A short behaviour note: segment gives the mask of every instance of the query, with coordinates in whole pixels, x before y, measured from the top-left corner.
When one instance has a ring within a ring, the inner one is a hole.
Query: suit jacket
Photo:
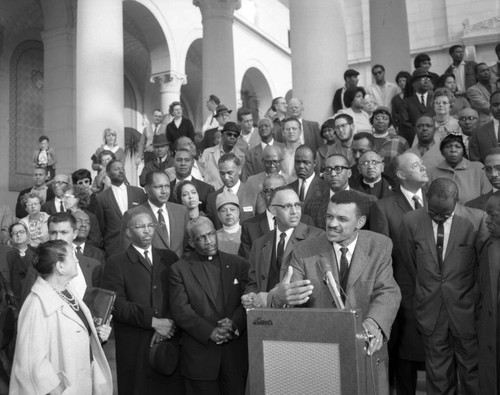
[[[209,193],[216,191],[213,186],[193,177],[191,181],[195,186],[198,193],[201,204],[200,205],[200,210],[204,212],[206,211],[206,204]],[[170,188],[171,192],[169,198],[169,202],[177,203],[178,204],[183,204],[177,201],[176,195],[177,195],[175,187],[176,183],[175,180],[170,183]]]
[[[255,213],[258,214],[265,212],[266,208],[266,203],[262,191],[264,182],[267,175],[263,170],[263,172],[250,176],[247,180],[245,184],[248,195],[248,201],[252,201],[255,208]],[[297,177],[291,177],[286,174],[282,172],[281,176],[282,175],[285,179],[286,183],[290,183],[294,181]]]
[[[500,77],[500,60],[489,67],[490,71],[490,82],[491,84],[495,84]]]
[[[311,216],[315,224],[315,226],[321,229],[325,229],[326,224],[325,219],[324,200],[327,195],[329,198],[330,190],[328,182],[315,175],[311,182],[306,195],[304,198],[304,205],[301,213]],[[299,195],[299,180],[298,179],[288,185]]]
[[[246,182],[249,177],[266,171],[264,165],[262,161],[263,150],[259,140],[259,144],[247,151],[245,155],[245,163],[242,172],[241,179]],[[284,144],[274,140],[273,146],[274,144],[282,149],[284,148]]]
[[[500,241],[496,238],[490,237],[482,251],[479,264],[479,286],[481,291],[480,302],[478,310],[478,354],[479,376],[481,393],[486,394],[498,394],[497,381],[498,372],[497,361],[497,354],[500,343],[498,328],[498,296],[499,288],[498,279],[500,275],[500,266],[498,258],[500,253]]]
[[[369,231],[359,230],[357,244],[351,259],[346,289],[346,304],[352,309],[360,310],[362,319],[370,317],[378,324],[386,338],[389,338],[391,327],[399,307],[401,296],[400,290],[393,277],[391,253],[392,243],[390,239],[385,236]],[[293,251],[290,263],[294,271],[291,282],[309,278],[314,288],[313,292],[308,302],[303,306],[317,308],[333,308],[334,304],[332,296],[323,280],[324,274],[319,263],[322,258],[331,263],[333,275],[339,285],[339,270],[332,243],[327,240],[326,234],[301,242]],[[387,347],[384,343],[383,348],[374,354],[373,359],[366,358],[367,372],[373,369],[377,394],[389,394],[388,373],[387,375],[388,364]],[[366,394],[373,394],[373,384],[368,373],[366,388]]]
[[[86,281],[87,287],[98,287],[101,285],[102,275],[101,264],[98,260],[81,254],[78,258],[79,264]]]
[[[335,114],[340,110],[344,108],[342,101],[342,90],[345,88],[340,88],[335,91],[335,92],[332,104],[333,114]]]
[[[475,322],[476,307],[478,302],[477,273],[477,258],[488,236],[486,225],[486,216],[484,212],[457,204],[450,231],[448,243],[444,255],[442,273],[439,264],[431,219],[424,207],[404,214],[400,232],[399,245],[402,258],[415,285],[415,312],[420,332],[424,335],[431,336],[435,329],[443,304],[447,307],[449,318],[462,338],[469,339],[476,335]]]
[[[394,243],[392,254],[393,262],[393,271],[394,277],[401,290],[402,297],[401,304],[397,319],[398,335],[398,343],[397,348],[399,357],[407,360],[418,361],[424,361],[423,345],[418,331],[414,311],[414,298],[415,290],[414,283],[410,276],[408,271],[402,260],[398,243]],[[414,210],[405,197],[399,189],[392,195],[379,200],[372,205],[370,211],[370,230],[384,235],[395,241],[399,238],[399,231],[404,214]],[[427,207],[427,202],[424,196],[424,207]]]
[[[167,124],[166,131],[167,140],[173,145],[179,137],[184,136],[189,137],[194,143],[195,132],[193,124],[189,118],[182,117],[181,123],[180,123],[178,128],[173,120]]]
[[[199,162],[202,166],[203,170],[203,174],[207,182],[214,186],[215,190],[223,186],[223,184],[219,174],[218,161],[221,155],[221,146],[217,145],[212,147],[206,148],[203,153],[202,157]],[[242,167],[244,167],[245,155],[238,147],[234,147],[232,151],[236,156],[240,159]]]
[[[169,237],[161,230],[160,226],[157,226],[153,238],[152,243],[153,247],[162,250],[172,250],[178,257],[182,257],[184,253],[184,249],[187,245],[188,240],[187,229],[187,224],[190,218],[186,207],[175,203],[167,202],[166,207],[168,214],[170,226],[170,232]],[[154,222],[158,225],[158,221],[155,214],[151,208],[148,201],[142,204],[142,205],[150,214]],[[127,247],[131,242],[125,237]]]
[[[271,231],[267,219],[266,213],[264,212],[246,220],[241,224],[242,228],[241,231],[241,242],[238,254],[246,259],[248,259],[253,243],[258,239]],[[301,217],[300,222],[308,226],[315,226],[311,217],[303,214]]]
[[[421,116],[426,115],[433,117],[435,114],[433,107],[433,98],[430,92],[427,95],[427,99],[425,107],[423,106],[418,97],[414,94],[409,97],[403,99],[403,104],[401,110],[401,120],[402,122],[399,134],[407,140],[410,146],[412,146],[415,134],[415,129],[414,129],[416,122]]]
[[[25,217],[29,214],[28,213],[23,206],[22,201],[23,196],[26,194],[31,192],[32,188],[33,187],[29,187],[29,188],[24,189],[19,193],[16,205],[15,214],[16,212],[16,217],[20,219]],[[55,196],[53,190],[52,192],[52,188],[48,187],[46,194],[46,200],[48,201],[52,199],[54,199]]]
[[[250,191],[248,189],[244,183],[240,181],[240,186],[238,190],[237,195],[240,205],[240,224],[247,219],[253,217],[255,212],[255,206],[256,196]],[[220,222],[216,208],[216,199],[219,194],[223,192],[224,188],[223,187],[213,192],[210,193],[207,198],[207,209],[206,213],[208,217],[213,223],[216,229],[222,229],[222,223]]]
[[[490,85],[491,92],[481,83],[478,82],[467,89],[467,97],[470,103],[471,107],[477,111],[479,115],[479,124],[483,125],[491,120],[490,101],[491,94],[496,90],[494,85]]]
[[[383,174],[382,173],[380,189],[377,194],[373,194],[374,191],[367,184],[363,183],[363,179],[362,175],[360,175],[354,179],[351,177],[350,187],[360,192],[374,196],[378,199],[381,199],[392,195],[393,193],[392,187],[389,181],[388,177]]]
[[[152,160],[145,164],[141,173],[139,177],[141,187],[144,187],[146,183],[146,178],[147,174],[153,171],[164,171],[169,167],[173,166],[174,160],[173,156],[168,155],[168,156],[162,163],[158,163],[155,156],[155,160]]]
[[[107,257],[119,253],[123,251],[123,242],[121,238],[122,222],[122,214],[112,190],[112,187],[96,195],[100,209],[99,215],[97,215],[103,235],[104,249]],[[147,200],[147,196],[141,188],[131,186],[127,186],[128,206],[129,209],[143,203]]]
[[[486,204],[491,196],[494,194],[493,190],[491,190],[491,191],[476,198],[467,202],[464,206],[469,207],[482,210],[482,211],[486,211]]]
[[[140,253],[131,245],[123,252],[108,259],[104,271],[102,287],[116,292],[116,299],[113,314],[116,344],[116,355],[118,390],[120,394],[164,394],[166,388],[174,394],[182,394],[178,371],[171,376],[166,376],[156,373],[151,367],[149,361],[150,341],[155,331],[152,327],[152,318],[171,318],[168,300],[168,293],[169,284],[168,279],[171,267],[178,259],[174,252],[152,248],[152,267]],[[178,335],[170,341],[177,347]]]
[[[262,292],[266,292],[269,278],[269,273],[273,252],[276,229],[265,234],[265,235],[255,240],[250,251],[249,260],[250,265],[249,272],[249,281],[246,289],[246,293],[253,292],[257,293]],[[295,229],[286,245],[283,255],[281,269],[285,269],[289,266],[287,264],[294,249],[301,241],[320,236],[324,234],[324,231],[314,227],[299,223]],[[287,270],[280,270],[280,281],[284,276]]]
[[[246,376],[247,365],[246,315],[240,300],[246,287],[248,275],[248,262],[235,255],[218,252],[221,274],[220,288],[223,295],[223,306],[219,306],[217,302],[213,297],[203,265],[208,261],[195,252],[189,258],[178,262],[172,266],[170,278],[170,290],[169,295],[170,307],[175,323],[183,330],[181,342],[182,346],[181,363],[182,375],[195,380],[215,380],[219,375],[221,367],[221,360],[223,353],[225,359],[224,366],[232,366],[231,375]],[[210,335],[217,325],[219,320],[228,317],[240,334],[227,343],[218,346],[210,340]]]
[[[479,127],[472,135],[469,141],[469,157],[471,161],[479,161],[484,163],[486,157],[488,152],[491,148],[498,147],[499,143],[495,133],[493,120]]]
[[[98,261],[103,265],[105,264],[105,255],[103,250],[96,247],[85,242],[85,246],[83,251],[83,255],[87,257],[92,258]]]
[[[144,152],[153,152],[153,148],[152,144],[155,133],[151,123],[145,127],[142,133],[138,146],[138,157],[143,159]],[[160,122],[158,129],[156,133],[157,135],[164,134],[166,135],[166,125]]]
[[[466,90],[476,83],[477,82],[474,69],[477,63],[474,61],[465,61],[464,72],[464,76],[465,88]],[[453,74],[454,65],[450,65],[445,71],[444,74]]]

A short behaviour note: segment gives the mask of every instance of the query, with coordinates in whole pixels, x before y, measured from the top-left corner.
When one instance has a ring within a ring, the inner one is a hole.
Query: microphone
[[[331,293],[336,305],[340,309],[344,309],[345,306],[342,300],[338,285],[334,278],[332,273],[332,269],[331,265],[325,257],[321,257],[318,263],[320,268],[324,275],[324,280],[328,287],[330,292]]]

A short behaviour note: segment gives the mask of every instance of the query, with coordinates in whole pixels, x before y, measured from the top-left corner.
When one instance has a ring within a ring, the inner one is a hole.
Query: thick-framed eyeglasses
[[[369,167],[370,165],[375,167],[380,165],[384,162],[380,161],[374,160],[367,161],[369,160],[367,160],[359,162],[359,164],[363,167]]]
[[[274,166],[278,166],[283,160],[284,159],[281,159],[277,160],[263,160],[263,161],[265,165]]]
[[[333,167],[325,167],[323,171],[324,174],[329,175],[333,173],[334,171],[336,174],[340,174],[345,170],[349,169],[349,167],[343,166],[335,166]]]
[[[90,181],[87,177],[86,179],[82,179],[77,181],[76,184],[79,185],[89,185],[90,183]]]
[[[18,236],[26,234],[26,230],[18,230],[20,231],[12,232],[11,235],[14,236]]]
[[[389,116],[385,115],[376,115],[374,118],[374,120],[381,121],[387,121],[389,120]]]
[[[303,203],[301,202],[297,202],[292,204],[291,203],[283,204],[285,205],[276,204],[272,204],[272,206],[278,207],[284,210],[285,211],[289,211],[293,208],[295,208],[297,210],[301,210],[303,207]]]
[[[156,223],[148,223],[150,224],[145,224],[130,226],[129,229],[132,229],[140,231],[145,231],[146,229],[150,231],[156,229],[157,225]]]

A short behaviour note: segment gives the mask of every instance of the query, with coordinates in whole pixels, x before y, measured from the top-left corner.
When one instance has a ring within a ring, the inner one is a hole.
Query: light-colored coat
[[[79,305],[88,321],[92,332],[90,337],[85,326],[77,315],[68,304],[61,299],[47,282],[39,276],[21,309],[18,324],[18,335],[17,339],[10,384],[10,394],[24,395],[46,394],[55,389],[62,381],[66,387],[64,394],[69,395],[89,394],[96,395],[110,395],[113,391],[111,372],[97,335],[90,312],[83,302],[79,299]],[[92,352],[93,359],[92,366],[90,359],[90,352]]]

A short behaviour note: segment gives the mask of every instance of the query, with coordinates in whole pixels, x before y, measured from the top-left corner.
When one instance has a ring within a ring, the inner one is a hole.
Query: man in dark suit
[[[321,229],[324,228],[324,211],[322,211],[322,205],[323,197],[329,194],[329,183],[318,177],[314,172],[316,165],[315,156],[311,148],[305,145],[300,145],[295,152],[295,172],[298,179],[288,185],[298,194],[300,201],[304,204],[302,209],[304,214],[311,216],[316,226]]]
[[[226,192],[235,193],[238,197],[240,205],[240,221],[242,222],[247,219],[254,216],[257,193],[249,191],[245,184],[240,181],[241,167],[241,162],[235,154],[228,153],[221,156],[218,162],[219,173],[224,185],[223,187],[209,194],[207,198],[207,209],[206,214],[215,226],[216,229],[221,229],[222,225],[218,217],[216,207],[216,199],[218,195],[224,191]]]
[[[413,73],[410,82],[412,84],[415,93],[410,96],[403,99],[403,102],[401,116],[402,122],[401,129],[399,134],[407,140],[410,146],[412,146],[415,134],[414,128],[416,124],[416,122],[421,116],[426,115],[433,117],[435,114],[433,107],[433,100],[431,91],[432,87],[431,77],[428,71],[423,68],[418,68]]]
[[[383,158],[376,151],[367,151],[359,158],[358,167],[360,174],[357,179],[353,179],[351,183],[352,188],[361,192],[374,196],[379,199],[392,195],[392,188],[387,176],[384,173],[384,165]]]
[[[469,88],[476,83],[476,78],[474,68],[477,63],[474,61],[464,61],[464,50],[463,46],[459,45],[454,45],[449,48],[449,56],[453,59],[453,63],[445,70],[444,74],[451,74],[455,75],[456,85],[457,83],[458,92],[465,93],[467,90]]]
[[[149,172],[158,170],[159,171],[163,171],[172,166],[173,164],[173,159],[169,152],[170,150],[170,145],[165,134],[162,134],[153,136],[153,149],[154,157],[150,161],[146,163],[141,173],[139,178],[141,187],[144,187],[145,183],[146,176]]]
[[[46,167],[36,167],[33,171],[33,187],[31,187],[24,189],[19,193],[16,205],[16,210],[15,210],[17,218],[25,218],[28,214],[23,205],[22,201],[25,194],[33,192],[38,194],[42,198],[44,202],[50,200],[54,198],[54,194],[51,188],[49,188],[46,182],[48,176],[48,172]]]
[[[205,212],[206,210],[206,202],[209,194],[215,190],[213,186],[195,178],[191,174],[194,162],[194,157],[191,151],[184,148],[176,150],[174,161],[175,179],[170,182],[170,192],[169,201],[180,204],[182,203],[177,200],[177,191],[175,187],[177,184],[184,180],[189,180],[195,185],[201,204],[200,209]]]
[[[262,194],[266,210],[262,213],[248,219],[241,224],[242,228],[241,233],[241,242],[238,254],[247,260],[254,241],[275,229],[275,220],[274,216],[269,209],[271,202],[271,194],[276,188],[285,186],[287,183],[285,177],[277,173],[270,173],[265,177],[262,188]],[[314,226],[314,222],[310,216],[302,214],[300,217],[300,222],[309,226]]]
[[[179,259],[173,251],[161,250],[152,247],[153,235],[156,227],[152,218],[145,208],[139,208],[124,214],[124,225],[131,244],[126,250],[108,259],[103,276],[103,288],[117,292],[113,315],[116,344],[116,357],[118,388],[120,395],[163,394],[183,394],[181,378],[178,369],[170,376],[160,374],[152,368],[149,359],[150,345],[156,342],[169,341],[173,350],[178,352],[178,336],[176,336],[176,326],[170,313],[168,295],[168,277],[171,265]],[[170,356],[175,359],[175,353]]]
[[[153,123],[146,126],[143,131],[138,146],[138,164],[142,159],[145,164],[154,159],[153,146],[153,142],[154,136],[159,135],[166,135],[166,125],[162,123],[163,119],[163,112],[159,109],[155,109],[153,112]]]
[[[189,220],[189,215],[186,207],[179,204],[169,202],[170,188],[170,181],[168,177],[164,172],[158,171],[154,171],[147,174],[145,187],[147,195],[147,201],[140,206],[144,207],[151,216],[157,227],[156,231],[153,236],[152,244],[154,248],[172,250],[179,257],[183,256],[185,247],[187,246],[187,236],[186,227]],[[137,208],[131,208],[130,212]]]
[[[79,268],[77,277],[73,278],[69,283],[74,291],[76,292],[79,298],[83,298],[87,287],[99,286],[101,282],[101,276],[100,261],[86,256],[78,256]],[[75,217],[68,212],[61,212],[51,216],[48,221],[48,226],[49,240],[63,240],[75,250],[74,240],[78,237],[78,231]]]
[[[119,160],[109,161],[106,167],[107,174],[111,181],[111,187],[102,192],[97,195],[97,200],[101,209],[97,216],[103,236],[104,249],[107,257],[119,253],[123,251],[123,242],[121,237],[122,221],[123,214],[129,209],[145,202],[147,198],[143,190],[137,187],[125,185],[125,172],[123,164]]]
[[[326,213],[327,220],[326,234],[303,241],[292,252],[291,263],[286,276],[273,292],[277,306],[288,305],[301,305],[314,308],[331,308],[335,300],[323,280],[325,274],[321,268],[324,261],[330,263],[333,277],[342,290],[341,295],[348,309],[359,309],[363,320],[363,326],[370,337],[367,352],[373,358],[366,358],[366,372],[373,372],[366,375],[365,394],[389,394],[386,342],[389,338],[392,325],[399,307],[401,296],[399,288],[393,277],[391,256],[392,244],[391,240],[385,236],[370,231],[360,230],[365,222],[364,204],[358,193],[353,191],[340,191],[332,197]]]
[[[250,265],[249,274],[249,282],[242,300],[246,308],[272,307],[273,303],[271,290],[280,282],[281,277],[285,272],[284,268],[290,257],[293,250],[298,243],[309,238],[320,237],[324,232],[317,228],[300,223],[302,204],[294,190],[287,186],[275,188],[271,193],[269,210],[276,220],[276,228],[254,241],[250,252],[249,261]]]
[[[345,86],[339,89],[335,92],[333,101],[332,106],[333,110],[333,114],[335,114],[340,110],[346,108],[343,99],[344,94],[347,89],[357,87],[358,81],[359,72],[353,69],[349,69],[344,72],[344,76]]]
[[[390,369],[395,371],[397,394],[416,394],[417,370],[424,361],[424,356],[422,342],[417,330],[413,311],[414,287],[407,285],[412,283],[407,270],[400,257],[398,240],[401,221],[405,213],[427,205],[422,188],[426,185],[429,179],[421,158],[413,153],[403,153],[395,158],[392,165],[399,187],[392,195],[379,200],[371,206],[370,215],[370,230],[390,237],[394,244],[392,253],[394,277],[401,290],[402,296],[401,304],[393,330],[393,335],[389,343],[390,361]]]
[[[205,217],[198,217],[188,223],[189,243],[196,250],[189,258],[178,262],[172,266],[170,278],[170,306],[175,323],[182,329],[181,374],[184,376],[186,395],[240,395],[244,394],[248,366],[247,357],[246,315],[240,299],[246,287],[248,272],[248,262],[238,256],[218,251],[216,232],[210,220]]]
[[[476,208],[481,210],[486,211],[486,204],[488,200],[494,193],[500,189],[500,147],[496,147],[491,149],[485,159],[484,164],[484,170],[487,177],[489,181],[493,188],[490,192],[482,195],[477,198],[470,201],[465,204],[468,207]]]
[[[500,116],[500,91],[495,91],[490,98],[490,111],[493,116],[493,120],[479,127],[470,139],[469,146],[469,156],[471,161],[480,161],[484,163],[486,156],[490,149],[499,146],[499,141],[500,132],[499,134]]]
[[[498,394],[500,387],[500,357],[499,353],[500,345],[500,325],[498,319],[500,311],[498,302],[500,269],[499,261],[500,251],[500,196],[497,191],[488,201],[486,207],[488,227],[490,236],[481,253],[479,261],[479,274],[478,278],[481,297],[479,306],[478,329],[478,340],[479,382],[481,394]]]
[[[66,211],[62,197],[63,197],[64,192],[68,189],[70,181],[68,175],[64,174],[58,174],[52,179],[51,184],[52,191],[54,194],[54,198],[46,201],[42,207],[42,211],[46,212],[47,214],[52,215],[58,212],[62,212]]]
[[[91,224],[90,219],[88,215],[85,211],[78,211],[71,213],[75,218],[77,226],[78,233],[77,237],[73,241],[75,251],[78,257],[80,254],[98,260],[103,266],[105,263],[105,255],[103,250],[92,245],[87,242],[87,239],[91,228]]]
[[[265,171],[263,160],[263,152],[266,147],[275,145],[281,148],[285,146],[281,143],[273,139],[272,129],[273,125],[271,120],[268,118],[264,118],[259,121],[258,128],[258,132],[260,137],[261,143],[248,151],[245,155],[245,159],[242,174],[242,181],[246,182],[249,177]]]
[[[464,394],[479,394],[478,381],[476,317],[479,292],[477,285],[477,258],[488,236],[486,225],[486,214],[482,211],[462,206],[458,202],[458,187],[451,179],[439,178],[431,184],[428,191],[428,209],[422,208],[408,212],[403,217],[400,233],[399,244],[402,260],[406,266],[415,289],[414,306],[418,329],[422,337],[425,352],[426,368],[427,394],[451,394],[457,392],[457,369]]]

